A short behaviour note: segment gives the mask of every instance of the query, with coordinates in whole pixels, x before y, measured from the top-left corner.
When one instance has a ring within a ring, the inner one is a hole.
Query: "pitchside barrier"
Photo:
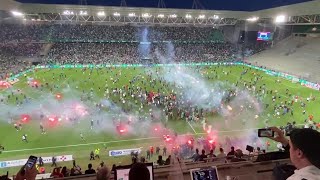
[[[147,65],[149,67],[162,67],[183,66],[218,66],[223,65],[221,66],[238,65],[245,66],[262,71],[269,75],[286,79],[290,81],[297,82],[298,82],[303,86],[313,89],[318,90],[320,90],[320,84],[311,82],[286,73],[271,70],[263,68],[242,62],[224,62],[222,63],[192,63],[170,64],[161,64]],[[13,75],[6,81],[16,81],[19,77],[24,75],[27,73],[32,72],[36,69],[46,69],[50,68],[51,69],[64,68],[68,69],[73,68],[95,68],[116,67],[114,68],[121,67],[146,67],[146,65],[141,64],[118,64],[114,65],[108,64],[85,64],[87,65],[79,64],[68,64],[64,65],[41,65],[35,66],[30,69],[15,75]]]

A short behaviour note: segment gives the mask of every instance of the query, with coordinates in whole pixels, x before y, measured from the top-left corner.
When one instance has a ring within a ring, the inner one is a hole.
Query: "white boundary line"
[[[156,139],[160,139],[160,137],[149,137],[151,138],[147,138],[131,139],[123,140],[119,140],[104,142],[89,143],[85,144],[77,144],[73,145],[57,146],[47,147],[39,148],[25,149],[13,150],[7,151],[3,151],[3,153],[9,153],[16,152],[27,151],[40,150],[49,149],[53,149],[69,147],[86,146],[90,145],[103,144],[107,144],[121,142],[135,141],[146,140]]]
[[[187,121],[192,130],[194,131],[195,135],[197,135],[198,134],[192,126],[189,121]]]

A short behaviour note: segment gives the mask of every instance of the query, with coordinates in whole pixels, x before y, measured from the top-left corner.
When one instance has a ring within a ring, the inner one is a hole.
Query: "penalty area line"
[[[69,145],[61,146],[55,146],[49,147],[37,148],[27,149],[11,150],[7,151],[3,151],[3,153],[10,153],[15,152],[28,151],[39,150],[50,149],[54,149],[70,147],[87,146],[92,145],[103,144],[107,144],[121,142],[139,141],[143,140],[160,139],[159,137],[152,137],[148,138],[143,138],[135,139],[119,140],[115,141],[101,142],[92,143],[82,144]]]

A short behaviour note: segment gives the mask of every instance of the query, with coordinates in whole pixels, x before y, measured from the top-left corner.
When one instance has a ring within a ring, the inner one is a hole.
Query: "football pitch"
[[[128,67],[85,69],[38,69],[27,74],[10,88],[0,90],[1,107],[0,112],[0,144],[6,148],[0,155],[0,161],[28,158],[30,154],[38,156],[72,155],[84,170],[89,161],[89,153],[97,148],[101,149],[101,160],[90,162],[97,166],[102,159],[110,166],[114,163],[118,165],[131,163],[129,157],[108,157],[108,150],[142,148],[142,153],[151,146],[167,146],[163,138],[164,133],[170,133],[180,135],[193,135],[195,138],[208,135],[203,126],[203,118],[211,127],[216,141],[223,145],[225,137],[238,138],[245,138],[256,129],[268,126],[284,126],[289,122],[299,124],[304,124],[311,114],[317,123],[320,116],[320,92],[281,78],[268,75],[261,71],[244,66],[171,66],[167,67]],[[184,104],[192,103],[198,109],[204,109],[201,118],[187,119],[177,112],[185,106],[173,109],[171,114],[166,111],[173,104],[161,105],[157,104],[153,98],[159,94],[173,98],[186,97]],[[26,118],[22,125],[22,129],[17,131],[14,126],[22,118]],[[280,105],[290,106],[290,111],[284,113],[283,109],[275,110]],[[13,174],[18,168],[2,168],[0,174],[8,170]],[[227,94],[236,92],[241,95],[225,99]],[[28,138],[28,143],[23,142],[21,138],[26,133]],[[46,132],[42,134],[39,126],[41,121]],[[71,161],[59,164],[71,166]],[[265,143],[265,139],[259,139],[261,146]],[[152,97],[144,97],[140,94],[151,94]],[[124,132],[119,132],[119,128],[123,128]],[[116,126],[120,123],[126,126]],[[211,92],[207,96],[207,90]]]

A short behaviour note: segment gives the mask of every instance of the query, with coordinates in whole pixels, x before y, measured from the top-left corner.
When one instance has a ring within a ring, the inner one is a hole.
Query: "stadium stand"
[[[292,74],[302,78],[316,82],[320,82],[320,72],[317,70],[320,68],[319,63],[320,57],[318,51],[320,48],[320,37],[298,37],[294,36],[289,37],[275,45],[274,47],[248,59],[248,62],[252,63],[256,63],[260,65],[265,66],[269,68]],[[279,58],[282,61],[278,61]],[[287,65],[290,64],[290,66]]]
[[[242,61],[245,56],[246,62],[294,75],[312,81],[320,82],[320,57],[319,53],[320,47],[320,37],[314,34],[319,34],[320,26],[296,26],[282,34],[273,42],[248,43],[241,45],[230,42],[223,32],[222,28],[188,26],[184,27],[172,26],[143,26],[110,24],[106,25],[78,24],[35,22],[30,24],[10,23],[0,23],[0,81],[31,68],[35,62],[41,65],[71,64],[159,64],[174,63],[231,62]],[[236,150],[232,155],[227,157],[222,153],[222,158],[213,158],[205,154],[192,156],[192,158],[182,160],[175,157],[175,152],[172,153],[172,158],[165,162],[163,166],[154,162],[154,179],[161,180],[182,179],[191,180],[190,169],[205,168],[212,166],[217,166],[220,180],[246,180],[273,179],[274,168],[281,164],[291,164],[288,153],[278,152],[264,153],[256,151],[254,155],[243,155],[242,150]],[[97,179],[97,175],[76,175],[80,170],[75,166],[68,171],[68,176],[60,179],[84,179],[89,180]],[[37,179],[53,179],[53,173],[37,174]],[[170,47],[174,45],[175,53],[171,54]],[[114,171],[109,178],[114,179]],[[54,174],[59,176],[60,172]],[[110,179],[105,177],[102,179]]]

